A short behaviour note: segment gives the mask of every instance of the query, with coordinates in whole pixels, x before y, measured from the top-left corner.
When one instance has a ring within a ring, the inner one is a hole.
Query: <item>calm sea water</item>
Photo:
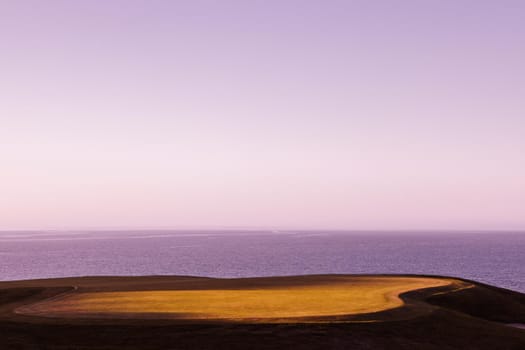
[[[0,232],[0,280],[13,280],[54,277],[94,275],[190,275],[220,277],[235,277],[332,273],[401,273],[446,275],[462,277],[525,292],[525,233],[446,233],[357,232],[287,231],[274,232],[238,231],[199,231],[101,231],[93,232]]]

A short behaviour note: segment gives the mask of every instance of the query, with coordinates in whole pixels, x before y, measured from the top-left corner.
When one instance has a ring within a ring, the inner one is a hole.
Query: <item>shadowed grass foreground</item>
[[[251,349],[255,350],[284,349],[307,350],[343,349],[436,350],[525,350],[525,331],[505,324],[525,324],[525,294],[461,279],[423,276],[395,276],[311,275],[261,278],[222,279],[182,276],[92,277],[0,282],[0,349],[37,350],[106,350],[225,349],[232,350]],[[354,313],[342,315],[335,312]]]

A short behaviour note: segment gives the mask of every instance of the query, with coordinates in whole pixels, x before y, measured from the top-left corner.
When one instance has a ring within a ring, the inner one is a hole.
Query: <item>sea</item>
[[[126,275],[186,275],[230,278],[241,277],[298,275],[307,274],[411,274],[442,275],[460,277],[518,291],[525,293],[525,232],[462,232],[412,231],[408,232],[342,231],[317,231],[297,230],[293,231],[237,230],[117,230],[113,231],[26,231],[0,232],[0,281],[76,276]]]

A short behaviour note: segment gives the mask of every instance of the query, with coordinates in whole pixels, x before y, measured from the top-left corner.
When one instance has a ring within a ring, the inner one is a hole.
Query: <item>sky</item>
[[[145,228],[270,228],[400,230],[525,230],[525,1],[492,0],[378,1],[296,0],[181,1],[159,0],[1,0],[0,5],[0,229]]]

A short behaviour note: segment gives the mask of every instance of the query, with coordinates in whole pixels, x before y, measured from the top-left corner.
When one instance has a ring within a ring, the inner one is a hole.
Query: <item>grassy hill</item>
[[[506,323],[525,323],[525,295],[515,292],[471,281],[442,277],[420,276],[378,276],[320,275],[263,278],[231,279],[156,276],[146,277],[93,277],[5,282],[0,283],[0,349],[263,349],[521,349],[525,349],[525,330],[507,326]],[[213,291],[220,291],[226,302],[216,304],[231,313],[225,317],[173,317],[181,296],[192,295],[187,304],[191,315],[198,315],[194,311],[210,312],[210,293],[217,296]],[[160,291],[170,293],[166,299],[153,299],[158,304],[148,304],[152,299],[139,300],[137,296],[151,296]],[[89,313],[85,306],[100,305],[100,297],[112,292],[101,308]],[[274,303],[280,313],[258,317]],[[88,297],[89,303],[83,300],[81,312],[76,312],[78,296]],[[64,313],[56,312],[57,305],[70,307]],[[247,312],[253,312],[255,317],[237,317]],[[162,313],[163,304],[175,309]],[[131,312],[122,317],[122,305],[126,311],[132,306]],[[144,311],[143,307],[155,305],[158,309]],[[362,308],[367,303],[375,304],[373,309]],[[233,308],[228,309],[229,301],[237,301]],[[119,304],[119,297],[123,297],[127,304]],[[360,310],[352,306],[361,302]],[[303,314],[293,314],[298,311],[309,311]]]

